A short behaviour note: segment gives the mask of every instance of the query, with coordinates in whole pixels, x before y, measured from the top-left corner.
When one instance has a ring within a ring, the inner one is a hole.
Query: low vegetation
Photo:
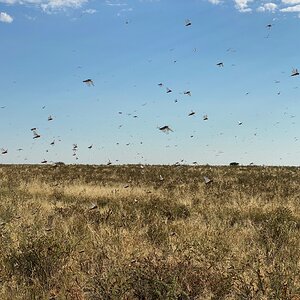
[[[220,167],[200,166],[63,166],[22,166],[6,165],[0,167],[0,299],[72,299],[150,300],[154,299],[171,300],[239,299],[292,300],[300,299],[300,168],[241,166]],[[203,176],[213,179],[213,183],[205,184]]]

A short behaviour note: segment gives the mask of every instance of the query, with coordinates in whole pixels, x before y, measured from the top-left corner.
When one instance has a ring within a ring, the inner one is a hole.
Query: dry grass
[[[300,206],[300,168],[227,167],[149,166],[112,166],[106,167],[82,166],[0,166],[0,239],[1,243],[0,264],[0,299],[133,299],[202,299],[272,299],[293,300],[300,299]],[[203,175],[214,179],[213,184],[205,185]],[[92,205],[97,205],[96,209],[90,209]]]

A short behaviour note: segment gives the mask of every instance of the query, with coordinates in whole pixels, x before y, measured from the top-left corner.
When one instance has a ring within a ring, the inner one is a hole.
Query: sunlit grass
[[[298,168],[230,167],[146,166],[112,166],[106,167],[84,166],[1,166],[0,171],[0,239],[1,243],[0,266],[0,299],[281,299],[294,300],[300,297],[299,265],[300,261],[300,230],[299,191],[300,172]],[[213,179],[213,183],[205,185],[203,175]]]

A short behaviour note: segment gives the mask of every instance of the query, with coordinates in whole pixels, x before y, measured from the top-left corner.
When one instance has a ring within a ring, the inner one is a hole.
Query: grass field
[[[289,167],[221,167],[199,166],[127,166],[20,166],[6,165],[0,167],[0,233],[1,242],[0,263],[0,299],[94,299],[164,299],[269,299],[295,300],[300,298],[300,168]],[[213,183],[205,184],[203,176],[213,179]]]

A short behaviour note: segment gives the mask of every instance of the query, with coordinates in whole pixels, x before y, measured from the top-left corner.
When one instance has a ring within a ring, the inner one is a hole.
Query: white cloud
[[[117,0],[118,1],[114,0],[106,0],[106,5],[111,6],[127,6],[127,3],[123,3]]]
[[[248,6],[250,2],[254,1],[252,0],[235,0],[235,7],[241,12],[249,12],[253,10]]]
[[[64,9],[65,8],[77,8],[83,6],[81,5],[87,2],[87,0],[50,0],[46,2],[48,3],[41,3],[41,6],[44,11]]]
[[[264,4],[256,9],[258,10],[256,11],[263,12],[267,11],[271,12],[275,12],[277,10],[278,6],[277,4],[273,3],[266,3]]]
[[[8,23],[12,23],[13,22],[13,18],[8,14],[4,12],[0,12],[0,22]]]
[[[265,9],[268,11],[274,12],[277,8],[277,4],[273,3],[268,3],[264,4]]]
[[[300,4],[297,5],[293,6],[291,6],[287,7],[280,10],[282,12],[300,12]]]
[[[205,0],[215,5],[222,3],[222,4],[233,5],[238,11],[243,13],[255,11],[260,12],[269,12],[273,13],[278,12],[278,13],[283,12],[289,12],[300,13],[300,0],[274,0],[271,2],[267,2],[267,0],[232,0],[228,1],[218,0]]]
[[[221,1],[219,0],[208,0],[209,2],[216,5],[221,3]]]
[[[94,14],[98,11],[95,9],[87,9],[83,11],[83,13],[90,14]]]
[[[291,5],[292,3],[292,5],[297,4],[299,4],[300,2],[300,0],[282,0],[282,3]]]
[[[233,5],[240,12],[249,12],[253,11],[264,12],[300,12],[300,0],[273,0],[273,2],[267,2],[267,0],[232,0],[228,1],[220,0],[205,0],[214,5],[222,4],[226,4]],[[0,0],[0,4],[15,5],[26,5],[28,6],[33,5],[39,7],[46,12],[53,12],[70,8],[79,8],[86,4],[92,0]],[[125,0],[102,0],[107,6],[126,7],[129,5]],[[2,22],[12,22],[14,19],[5,13],[1,13]],[[135,0],[141,2],[158,2],[161,0]],[[92,9],[87,9],[83,12],[91,14],[97,12]]]
[[[41,7],[44,11],[48,11],[59,10],[67,8],[78,8],[89,1],[90,0],[0,0],[0,4],[1,3],[12,5],[14,4],[25,5],[37,5]]]

